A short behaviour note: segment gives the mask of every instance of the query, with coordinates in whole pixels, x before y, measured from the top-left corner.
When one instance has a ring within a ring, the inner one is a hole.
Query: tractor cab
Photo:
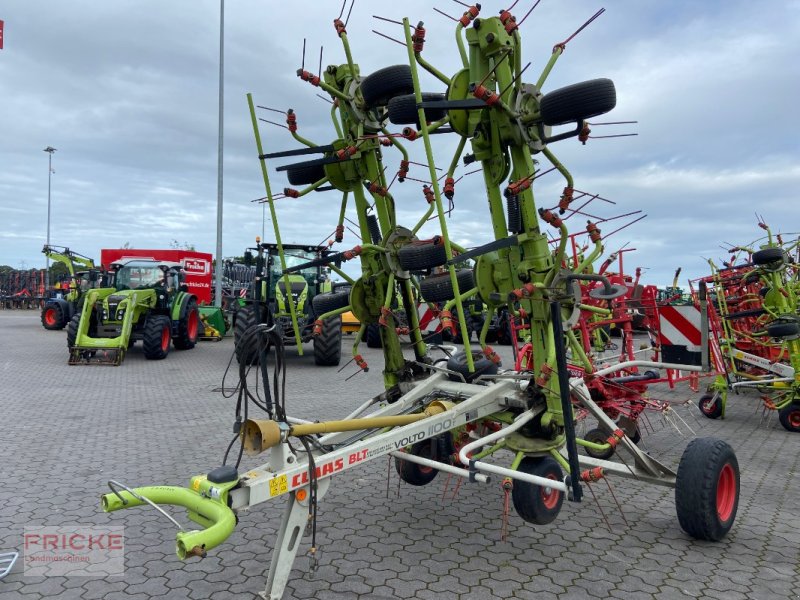
[[[317,295],[331,289],[329,270],[320,266],[312,266],[293,273],[284,277],[277,246],[269,244],[267,250],[266,276],[262,285],[263,295],[273,306],[273,316],[278,319],[285,318],[290,319],[290,311],[288,303],[290,293],[298,314],[311,313],[310,300]],[[290,246],[284,245],[284,258],[287,269],[321,258],[324,247],[302,246]],[[287,290],[287,277],[289,289]]]

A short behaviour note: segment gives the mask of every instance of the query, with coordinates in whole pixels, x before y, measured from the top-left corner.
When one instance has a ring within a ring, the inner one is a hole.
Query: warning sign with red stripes
[[[661,345],[667,345],[686,346],[689,351],[700,351],[701,347],[700,309],[692,305],[673,306],[667,305],[658,307],[659,316],[660,338]]]

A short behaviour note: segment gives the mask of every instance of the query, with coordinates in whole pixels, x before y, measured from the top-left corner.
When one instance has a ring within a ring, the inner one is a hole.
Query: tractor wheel
[[[399,125],[414,124],[418,130],[421,126],[418,117],[418,112],[415,94],[407,94],[409,95],[396,96],[390,100],[387,107],[389,120],[391,123]],[[448,114],[445,108],[426,108],[425,113],[426,121],[430,123],[444,118]],[[422,102],[435,101],[442,101],[446,99],[446,94],[422,92]]]
[[[234,342],[236,358],[238,362],[253,365],[258,363],[259,354],[255,343],[248,344],[246,349],[243,343],[246,332],[256,325],[265,322],[261,317],[255,305],[251,304],[242,307],[237,311],[236,318],[234,325]]]
[[[786,256],[784,250],[778,247],[770,247],[754,252],[752,255],[751,260],[753,264],[761,266],[766,265],[770,265],[773,263],[781,263],[785,262]]]
[[[314,313],[318,316],[337,309],[343,308],[349,305],[350,290],[345,289],[338,290],[316,295],[312,301]]]
[[[616,93],[614,83],[610,79],[600,78],[571,85],[555,90],[547,94],[541,99],[540,108],[543,124],[553,126],[576,122],[609,112],[616,106]]]
[[[171,337],[171,322],[170,318],[164,315],[150,315],[146,320],[143,332],[143,352],[146,359],[151,360],[160,360],[166,358],[169,352]]]
[[[712,394],[704,394],[698,401],[698,407],[703,415],[710,419],[718,419],[722,414],[722,401],[719,392],[715,392]]]
[[[720,541],[726,535],[732,526],[736,515],[739,497],[739,465],[733,449],[724,441],[712,438],[696,438],[689,443],[683,454],[678,467],[675,492],[677,514],[682,529],[693,538],[712,541]]]
[[[365,338],[367,347],[372,348],[382,348],[382,342],[380,334],[380,325],[373,323],[371,323],[366,325]]]
[[[394,65],[379,70],[364,78],[359,86],[367,109],[386,104],[395,96],[411,94],[414,92],[413,81],[409,65]]]
[[[401,267],[406,270],[413,271],[421,271],[430,269],[444,264],[447,260],[443,242],[439,239],[438,243],[409,244],[400,248],[397,255],[398,261]]]
[[[74,346],[76,341],[79,324],[81,316],[81,313],[77,313],[71,319],[67,326],[67,344],[70,349]]]
[[[587,441],[598,444],[606,444],[609,436],[605,431],[600,428],[593,428],[586,433],[582,438]],[[607,460],[611,458],[615,452],[614,448],[609,447],[607,450],[595,450],[584,446],[584,450],[588,456],[595,458]]]
[[[782,338],[795,338],[800,336],[800,324],[793,322],[784,322],[782,323],[774,323],[767,326],[767,332],[770,337],[779,339]]]
[[[41,321],[44,328],[48,330],[62,330],[67,324],[70,318],[64,312],[60,304],[56,302],[49,302],[44,305],[41,314]]]
[[[472,350],[473,365],[475,369],[474,373],[469,371],[466,356],[466,352],[462,350],[450,357],[447,362],[447,369],[448,369],[463,376],[464,380],[468,383],[482,375],[492,375],[497,374],[499,365],[494,363],[484,356],[480,350]],[[452,373],[450,379],[456,381],[461,381],[461,379]]]
[[[200,322],[198,305],[196,300],[190,299],[187,304],[183,315],[180,319],[178,325],[178,335],[174,338],[173,343],[176,349],[181,350],[192,349],[197,343]]]
[[[800,432],[800,404],[795,403],[786,406],[779,410],[779,419],[782,426],[787,430],[791,432]]]
[[[429,467],[406,461],[399,457],[395,457],[395,467],[401,479],[408,484],[416,486],[423,486],[433,481],[439,472],[436,468]],[[431,449],[432,440],[423,440],[412,445],[409,453],[416,456],[430,459],[434,459]]]
[[[449,273],[445,273],[425,278],[420,283],[420,292],[425,301],[430,302],[441,302],[451,300],[456,296],[452,286]],[[456,277],[459,289],[462,293],[475,287],[474,277],[471,269],[461,269],[456,272]]]
[[[316,164],[314,165],[303,165],[292,167],[288,167],[286,171],[289,183],[292,185],[309,185],[314,183],[325,177],[326,175],[323,165]]]
[[[542,525],[552,522],[560,512],[563,503],[564,495],[560,490],[545,487],[519,480],[513,480],[512,499],[515,510],[523,520],[530,523]],[[520,472],[538,476],[560,482],[563,478],[561,467],[551,456],[541,458],[525,457],[518,468]]]
[[[321,333],[313,338],[314,354],[315,364],[319,366],[339,366],[341,359],[342,331],[341,330],[341,316],[338,316],[329,318],[324,321]]]

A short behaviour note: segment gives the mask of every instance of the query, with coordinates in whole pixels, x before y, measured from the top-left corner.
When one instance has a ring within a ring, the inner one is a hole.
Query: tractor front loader
[[[303,344],[313,339],[315,364],[322,366],[335,366],[340,363],[342,334],[340,314],[323,320],[318,319],[323,313],[346,306],[350,294],[346,291],[333,291],[327,268],[317,265],[305,267],[291,274],[283,274],[283,269],[320,259],[328,253],[326,246],[263,243],[257,238],[255,275],[250,294],[236,313],[234,324],[234,338],[237,360],[251,364],[257,362],[258,354],[254,344],[246,343],[251,338],[244,333],[257,324],[264,323],[275,326],[285,345],[296,345],[299,355],[303,355]]]
[[[139,259],[127,259],[111,264],[115,283],[113,287],[90,290],[86,295],[82,311],[73,316],[67,328],[67,341],[69,349],[69,364],[95,363],[117,366],[123,362],[127,350],[141,339],[145,358],[159,361],[168,355],[171,340],[177,350],[192,349],[198,339],[199,317],[197,298],[187,292],[182,280],[182,272],[180,264]]]
[[[100,271],[96,267],[92,259],[77,253],[66,247],[45,245],[42,251],[46,256],[55,262],[59,262],[65,265],[69,274],[69,291],[61,297],[49,297],[42,306],[41,315],[41,321],[44,328],[50,330],[61,330],[67,325],[75,314],[80,311],[80,305],[87,289],[103,285]]]

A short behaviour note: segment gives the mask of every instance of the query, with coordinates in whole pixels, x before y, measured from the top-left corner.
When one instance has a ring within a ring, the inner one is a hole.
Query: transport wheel
[[[738,506],[740,479],[738,461],[732,448],[724,441],[713,438],[698,438],[691,441],[684,451],[678,467],[675,491],[675,497],[678,519],[683,530],[695,539],[718,541],[724,538],[733,525]]]
[[[178,334],[173,341],[175,348],[179,350],[193,349],[197,342],[199,331],[199,325],[200,321],[198,305],[196,300],[192,299],[188,301],[183,315],[180,319],[178,325]]]
[[[779,419],[782,426],[787,430],[793,432],[800,432],[800,404],[790,404],[779,410]]]
[[[41,312],[41,321],[44,328],[48,330],[58,330],[62,329],[66,326],[68,321],[67,317],[59,304],[55,302],[50,303],[46,303]]]
[[[552,522],[560,512],[563,503],[564,495],[560,490],[545,487],[515,479],[513,483],[512,494],[512,499],[515,510],[523,520],[530,523],[543,525]],[[523,459],[519,467],[520,472],[539,476],[559,482],[563,480],[562,469],[553,457],[548,456],[544,457],[527,457]]]
[[[399,457],[395,457],[395,467],[401,479],[408,484],[416,486],[423,486],[428,484],[435,478],[439,471],[433,468],[406,461]],[[432,444],[436,441],[434,440],[423,440],[412,445],[409,453],[424,458],[435,459],[432,452]]]
[[[540,108],[543,124],[550,126],[560,125],[579,121],[608,112],[616,106],[616,93],[613,81],[606,78],[600,78],[570,85],[550,92],[541,99]]]
[[[323,322],[321,333],[313,337],[314,356],[315,364],[319,366],[336,366],[340,364],[341,358],[342,333],[341,326],[341,315],[333,317],[330,317]]]
[[[382,348],[382,341],[380,335],[379,324],[371,323],[366,326],[365,336],[367,347],[372,348]]]
[[[398,261],[403,269],[413,271],[421,271],[442,265],[447,261],[444,243],[440,241],[439,243],[414,243],[406,245],[400,248],[397,255]]]
[[[481,350],[472,350],[472,355],[474,368],[474,372],[469,372],[467,361],[466,352],[461,350],[449,358],[447,362],[447,368],[463,376],[467,383],[482,375],[492,375],[497,373],[499,365],[494,363],[484,356]],[[451,374],[449,379],[460,381],[461,379]]]
[[[438,274],[438,275],[427,277],[420,282],[420,292],[424,300],[428,302],[443,302],[454,299],[455,295],[449,273]],[[461,269],[456,272],[456,277],[459,289],[462,294],[470,290],[475,287],[473,273],[471,269]]]
[[[171,322],[170,318],[164,315],[151,315],[147,320],[144,327],[143,336],[143,352],[146,359],[151,360],[160,360],[166,358],[169,352],[171,339]]]
[[[713,419],[719,418],[722,414],[722,401],[719,392],[715,392],[712,394],[704,394],[698,401],[698,406],[702,414],[708,418]]]
[[[387,104],[394,96],[410,94],[414,93],[413,81],[409,65],[393,65],[381,69],[364,78],[360,85],[361,92],[365,105],[369,108]]]
[[[589,442],[600,444],[605,444],[609,436],[607,433],[600,428],[595,428],[588,431],[583,437],[583,439]],[[614,448],[609,447],[607,450],[596,450],[584,447],[586,454],[594,458],[607,460],[611,458],[615,452]]]

